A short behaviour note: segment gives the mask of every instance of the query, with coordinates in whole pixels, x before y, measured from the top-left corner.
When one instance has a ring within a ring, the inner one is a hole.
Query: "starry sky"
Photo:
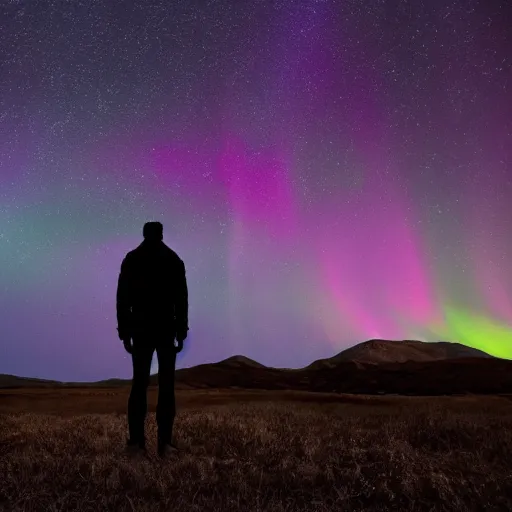
[[[190,299],[190,333],[178,364],[180,368],[242,354],[272,366],[299,367],[370,338],[458,341],[501,357],[512,357],[512,5],[506,0],[359,1],[311,0],[139,0],[9,0],[0,7],[0,373],[73,381],[86,381],[131,376],[131,362],[116,334],[115,295],[120,265],[125,254],[141,242],[143,223],[152,219],[164,223],[164,241],[180,255],[186,265]]]

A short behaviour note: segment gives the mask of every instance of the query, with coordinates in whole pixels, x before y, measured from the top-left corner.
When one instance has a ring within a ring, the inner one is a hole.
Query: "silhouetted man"
[[[121,265],[117,291],[117,316],[119,337],[123,342],[126,351],[132,355],[133,369],[132,386],[128,404],[128,416],[129,438],[127,442],[128,450],[136,452],[146,450],[144,429],[147,410],[147,391],[153,354],[156,350],[158,361],[158,383],[159,387],[156,417],[158,429],[158,454],[163,457],[171,448],[175,448],[171,441],[175,414],[175,400],[174,379],[176,356],[183,348],[183,343],[187,336],[188,326],[188,293],[184,263],[175,252],[163,242],[163,225],[158,222],[149,222],[144,225],[143,232],[144,240],[138,247],[127,254]]]

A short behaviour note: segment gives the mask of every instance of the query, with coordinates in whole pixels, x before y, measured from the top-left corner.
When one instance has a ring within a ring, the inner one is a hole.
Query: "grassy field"
[[[182,451],[167,461],[159,461],[150,442],[150,459],[130,459],[124,454],[126,389],[76,390],[5,390],[0,393],[0,509],[8,511],[72,510],[81,511],[294,511],[395,510],[406,511],[512,511],[512,401],[503,396],[423,398],[385,396],[381,397],[254,391],[188,391],[179,393],[175,438]],[[154,414],[149,414],[147,430],[151,442],[155,435]],[[154,410],[155,391],[150,392],[150,410]]]

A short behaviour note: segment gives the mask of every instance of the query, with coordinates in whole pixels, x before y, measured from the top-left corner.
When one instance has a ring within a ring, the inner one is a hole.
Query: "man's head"
[[[163,225],[159,222],[146,222],[143,228],[143,235],[145,240],[153,242],[159,241],[163,241]]]

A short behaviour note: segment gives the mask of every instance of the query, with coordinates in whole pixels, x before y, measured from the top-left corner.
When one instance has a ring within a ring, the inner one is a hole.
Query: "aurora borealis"
[[[130,376],[131,364],[116,334],[115,293],[121,258],[141,241],[143,223],[151,219],[164,223],[164,240],[185,261],[190,297],[190,332],[178,366],[188,366],[242,354],[272,366],[299,367],[372,337],[458,341],[501,357],[512,357],[512,6],[506,1],[359,2],[326,0],[192,1],[17,1],[0,6],[0,373],[74,381]]]

